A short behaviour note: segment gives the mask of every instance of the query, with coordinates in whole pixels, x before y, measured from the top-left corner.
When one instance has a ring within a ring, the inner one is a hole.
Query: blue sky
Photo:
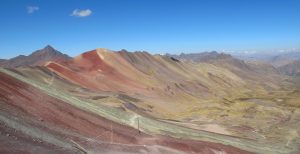
[[[141,50],[145,50],[154,53],[165,53],[196,52],[208,50],[260,50],[277,49],[300,48],[300,0],[0,0],[0,58],[10,58],[20,54],[29,54],[33,51],[42,48],[48,44],[69,55],[74,56],[86,51],[100,47],[108,48],[114,50],[126,49],[130,51]]]

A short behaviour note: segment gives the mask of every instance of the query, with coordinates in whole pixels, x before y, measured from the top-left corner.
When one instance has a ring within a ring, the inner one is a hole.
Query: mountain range
[[[289,69],[295,68],[292,66],[294,61],[296,61],[300,59],[300,51],[296,50],[291,50],[293,51],[283,51],[261,52],[232,52],[233,55],[239,59],[241,59],[247,61],[258,61],[268,63],[273,65],[273,66],[277,68],[282,67],[293,67]],[[284,71],[281,73],[285,73]],[[281,70],[283,69],[278,69]],[[287,74],[290,75],[292,74]]]
[[[172,57],[183,60],[188,60],[196,62],[200,62],[215,61],[215,59],[231,59],[231,60],[236,62],[237,63],[245,62],[249,64],[251,63],[255,65],[262,64],[265,69],[266,65],[271,65],[274,67],[273,68],[269,66],[273,71],[278,71],[286,75],[292,76],[298,73],[299,72],[298,67],[299,66],[297,61],[299,61],[300,59],[300,52],[298,51],[275,52],[251,52],[249,53],[233,52],[233,57],[229,54],[222,53],[220,54],[215,51],[211,52],[193,53],[189,54],[185,54],[183,53],[179,55],[175,55],[167,54],[167,56]],[[285,71],[288,70],[290,71]]]
[[[55,153],[213,153],[298,153],[300,145],[299,133],[300,123],[300,86],[298,73],[293,71],[299,69],[297,61],[278,67],[266,61],[245,61],[224,53],[213,52],[173,55],[153,55],[147,52],[129,52],[125,50],[117,51],[101,48],[85,52],[75,57],[70,57],[48,46],[27,56],[20,56],[7,60],[1,60],[0,77],[0,103],[1,107],[0,118],[0,152],[54,153],[53,149],[58,149]]]

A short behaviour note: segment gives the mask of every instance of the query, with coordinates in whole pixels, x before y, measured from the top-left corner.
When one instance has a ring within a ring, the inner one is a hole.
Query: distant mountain
[[[296,60],[290,63],[279,67],[278,70],[283,73],[287,75],[293,76],[298,75],[296,76],[300,76],[300,60]]]
[[[241,60],[233,57],[229,54],[221,53],[215,52],[217,51],[214,51],[210,52],[195,53],[185,54],[183,53],[179,55],[173,55],[167,54],[168,57],[172,57],[177,59],[185,61],[202,62],[209,63],[221,66],[229,66],[226,68],[231,68],[234,66],[242,69],[246,69],[249,67]]]
[[[283,53],[279,55],[273,57],[270,61],[275,67],[278,67],[286,65],[290,63],[291,63],[296,60],[300,60],[300,52],[286,52],[288,53]]]
[[[172,57],[177,59],[186,60],[190,60],[196,62],[207,62],[212,60],[221,59],[231,58],[231,56],[229,54],[219,53],[215,51],[213,51],[211,52],[194,53],[187,54],[183,53],[182,53],[179,55],[175,55],[167,54],[167,56]]]
[[[34,52],[28,56],[22,55],[12,58],[8,60],[2,60],[2,62],[0,60],[0,67],[2,63],[2,67],[12,68],[14,67],[31,66],[35,66],[44,65],[46,62],[51,61],[56,61],[54,62],[69,60],[67,59],[72,59],[69,56],[58,51],[49,45],[48,45],[42,49],[38,50]]]
[[[271,52],[232,52],[231,54],[235,57],[242,60],[249,61],[260,61],[267,62],[271,64],[276,67],[278,67],[283,66],[292,62],[300,59],[300,51],[295,50],[293,51],[287,51],[281,52],[277,51]]]
[[[263,61],[268,62],[274,57],[281,54],[281,53],[276,51],[274,52],[268,52],[264,51],[266,52],[252,51],[253,52],[249,51],[244,51],[246,52],[230,52],[231,55],[239,59],[247,61]]]

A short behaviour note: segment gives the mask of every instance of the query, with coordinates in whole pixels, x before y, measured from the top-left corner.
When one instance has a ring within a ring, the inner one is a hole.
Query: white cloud
[[[27,7],[27,11],[30,15],[31,14],[39,10],[39,7],[37,6],[29,6]]]
[[[86,17],[91,15],[92,13],[93,12],[89,9],[84,10],[76,9],[72,12],[71,16],[82,17]]]

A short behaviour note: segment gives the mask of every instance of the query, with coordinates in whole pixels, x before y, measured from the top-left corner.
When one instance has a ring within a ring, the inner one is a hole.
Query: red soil
[[[82,79],[85,78],[81,76],[75,72],[66,68],[55,63],[52,62],[47,65],[47,67],[52,70],[53,70],[64,77],[64,78],[68,79],[68,80],[73,82],[84,87],[87,87],[93,89],[97,89],[97,87],[96,85],[89,82],[89,80]]]
[[[136,92],[144,88],[140,85],[138,85],[133,81],[132,81],[112,67],[100,57],[99,56],[96,50],[86,52],[79,56],[71,60],[65,62],[57,63],[50,62],[46,67],[59,74],[63,77],[75,83],[87,88],[93,89],[115,91],[121,91],[123,90],[130,91],[130,89],[135,89]],[[126,70],[123,71],[126,72]],[[108,53],[111,54],[113,53]]]
[[[102,59],[98,55],[96,50],[94,50],[92,51],[86,52],[81,55],[82,60],[81,58],[79,61],[73,60],[73,65],[77,66],[81,68],[85,68],[85,71],[90,72],[101,70],[101,73],[109,77],[111,80],[123,82],[127,82],[129,81],[125,79],[127,78],[120,73],[115,70],[116,69],[110,66]]]
[[[105,63],[98,55],[96,50],[91,50],[93,51],[86,52],[81,55],[82,59],[82,60],[78,62],[80,65],[80,66],[84,67],[89,71],[94,71],[100,69],[104,72],[110,73],[113,72],[114,69]]]

